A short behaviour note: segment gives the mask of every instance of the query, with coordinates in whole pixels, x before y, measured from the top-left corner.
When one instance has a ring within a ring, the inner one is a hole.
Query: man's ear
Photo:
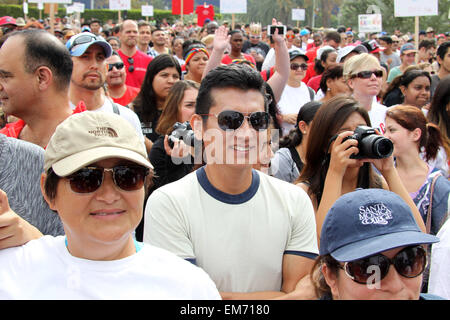
[[[202,140],[203,138],[203,117],[197,114],[193,114],[191,117],[190,122],[190,124],[194,132],[195,138],[198,140]]]
[[[40,180],[40,184],[41,192],[45,200],[49,206],[51,210],[56,211],[57,211],[56,208],[54,199],[50,199],[47,195],[45,191],[45,182],[47,178],[47,174],[42,172]]]
[[[37,82],[40,90],[45,90],[52,84],[53,80],[53,76],[52,72],[49,68],[45,66],[42,66],[37,69],[36,68],[35,74],[37,78]]]

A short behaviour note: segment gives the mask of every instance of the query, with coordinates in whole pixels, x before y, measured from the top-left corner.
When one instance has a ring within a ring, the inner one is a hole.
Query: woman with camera
[[[181,124],[189,121],[192,115],[195,111],[195,105],[199,87],[198,83],[188,80],[180,80],[174,84],[169,92],[160,117],[156,131],[160,136],[154,143],[149,155],[150,161],[154,167],[153,187],[152,191],[168,183],[178,180],[193,170],[194,166],[192,155],[191,147],[186,145],[182,140],[176,138],[172,139],[174,126],[177,122]],[[185,139],[188,130],[183,126],[179,126],[177,133]]]
[[[366,109],[360,106],[357,101],[352,98],[343,96],[337,96],[323,104],[317,112],[311,124],[307,142],[306,163],[298,180],[300,186],[307,192],[311,199],[316,213],[316,220],[318,240],[319,241],[323,222],[329,209],[340,196],[359,188],[383,188],[394,192],[401,196],[410,207],[420,228],[425,231],[424,224],[419,212],[402,183],[398,173],[394,166],[393,158],[386,142],[385,149],[379,149],[378,159],[375,155],[366,155],[361,153],[368,148],[361,138],[365,136],[362,126],[372,126]],[[372,168],[372,163],[382,175],[376,174]],[[355,130],[359,131],[358,135],[354,134]]]

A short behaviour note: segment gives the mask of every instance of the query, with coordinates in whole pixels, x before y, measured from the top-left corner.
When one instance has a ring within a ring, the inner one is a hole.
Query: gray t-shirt
[[[64,234],[64,230],[60,219],[57,213],[51,210],[42,195],[40,188],[40,176],[43,171],[44,157],[44,151],[41,147],[25,141],[13,138],[0,134],[0,189],[6,192],[11,209],[24,219],[34,226],[45,235],[51,235],[55,236]]]
[[[380,61],[384,63],[389,64],[386,62],[390,59],[392,59],[391,63],[389,65],[389,69],[391,69],[393,68],[401,65],[401,60],[398,54],[394,52],[393,51],[390,55],[386,55],[384,52],[380,52]]]
[[[274,156],[271,160],[270,173],[272,176],[287,182],[292,183],[298,178],[300,173],[296,164],[292,157],[290,150],[287,148],[281,148],[275,152]]]

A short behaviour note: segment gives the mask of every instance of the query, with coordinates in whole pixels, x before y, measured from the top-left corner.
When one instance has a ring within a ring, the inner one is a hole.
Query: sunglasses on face
[[[142,166],[131,166],[122,165],[111,168],[89,167],[83,168],[68,176],[69,183],[72,190],[76,193],[91,193],[100,188],[104,180],[104,171],[111,171],[112,173],[114,184],[123,191],[134,191],[140,189],[144,184],[145,178],[149,173],[149,169]]]
[[[296,63],[291,63],[290,65],[290,69],[294,71],[296,71],[300,68],[305,71],[308,69],[308,65],[305,63],[300,64]]]
[[[85,34],[87,35],[82,35],[75,39],[70,46],[69,51],[76,46],[79,45],[87,43],[98,40],[96,36],[91,36],[93,35]]]
[[[117,70],[121,70],[124,66],[124,63],[122,62],[116,62],[118,63],[114,63],[108,64],[108,71],[113,71],[111,70],[115,67]]]
[[[380,271],[380,282],[388,274],[391,263],[400,275],[407,278],[414,278],[422,274],[425,269],[427,263],[426,252],[421,246],[412,246],[404,249],[395,255],[394,259],[391,259],[381,254],[377,254],[369,257],[345,263],[344,266],[340,266],[353,281],[362,284],[367,284],[368,280],[373,279],[374,271]]]
[[[221,111],[218,115],[212,114],[205,114],[209,116],[214,116],[217,118],[219,127],[224,131],[231,130],[236,130],[241,127],[246,117],[253,129],[257,130],[266,130],[269,125],[269,114],[266,112],[255,112],[245,115],[241,112],[229,110]]]
[[[132,58],[127,58],[127,60],[130,65],[128,68],[129,73],[130,72],[133,72],[134,70],[134,65],[133,67],[134,61],[134,59]]]
[[[373,74],[378,78],[380,78],[384,75],[383,74],[382,70],[376,70],[374,71],[362,71],[355,74],[351,76],[351,78],[355,78],[368,79],[372,77],[372,73]]]
[[[288,39],[294,39],[295,37],[295,35],[293,35],[287,34],[286,37]]]

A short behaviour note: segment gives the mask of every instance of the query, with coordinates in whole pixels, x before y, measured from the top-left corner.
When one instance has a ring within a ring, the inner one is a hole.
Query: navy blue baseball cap
[[[82,55],[91,45],[95,44],[100,45],[104,49],[105,57],[107,58],[111,56],[112,52],[112,48],[108,42],[101,37],[88,32],[83,32],[73,36],[67,41],[66,46],[72,56],[76,56],[77,57]]]
[[[360,189],[341,196],[334,204],[328,212],[322,227],[320,245],[320,256],[329,254],[338,261],[345,262],[356,260],[398,247],[422,244],[428,244],[438,242],[440,238],[422,232],[418,226],[408,205],[395,193],[381,189]]]

